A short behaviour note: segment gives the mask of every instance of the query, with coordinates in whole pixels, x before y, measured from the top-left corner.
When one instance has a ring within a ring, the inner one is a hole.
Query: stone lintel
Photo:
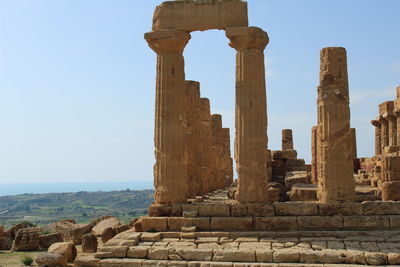
[[[184,0],[185,1],[166,1],[156,7],[153,17],[153,30],[168,29],[176,29],[188,31],[202,31],[212,29],[224,29],[230,27],[248,26],[248,18],[247,3],[240,0],[204,0],[200,1]]]

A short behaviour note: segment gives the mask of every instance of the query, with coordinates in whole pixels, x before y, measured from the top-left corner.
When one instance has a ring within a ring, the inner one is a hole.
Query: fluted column
[[[396,117],[396,132],[397,146],[400,146],[400,95],[399,97],[400,91],[400,86],[398,87],[397,88],[397,98],[394,102],[394,113]]]
[[[339,47],[329,47],[321,50],[320,83],[318,89],[318,142],[318,189],[317,194],[319,202],[346,202],[353,201],[355,197],[355,183],[353,175],[354,167],[353,163],[354,153],[354,145],[351,137],[350,122],[349,91],[348,85],[347,64],[346,49]]]
[[[375,155],[380,155],[382,154],[381,137],[381,125],[379,121],[379,118],[375,120],[371,120],[371,124],[374,126],[375,130]]]
[[[185,138],[186,132],[184,120],[185,120],[185,100],[186,96],[183,51],[190,38],[190,34],[184,31],[172,30],[160,30],[148,33],[144,36],[149,45],[157,54],[156,106],[155,117],[155,152],[156,162],[154,168],[155,200],[159,203],[166,203],[186,201],[188,196],[188,186],[187,163],[185,157]]]
[[[268,193],[268,183],[266,158],[267,148],[267,124],[266,101],[265,69],[264,62],[264,50],[269,41],[267,33],[259,28],[253,27],[237,27],[226,29],[226,35],[230,40],[230,46],[237,50],[236,63],[236,112],[235,125],[236,129],[235,138],[235,157],[238,176],[238,187],[236,195],[236,199],[240,202],[266,202],[269,200]]]
[[[389,146],[389,128],[387,119],[383,118],[385,117],[380,116],[379,119],[379,121],[381,125],[381,151],[383,152],[385,147]]]

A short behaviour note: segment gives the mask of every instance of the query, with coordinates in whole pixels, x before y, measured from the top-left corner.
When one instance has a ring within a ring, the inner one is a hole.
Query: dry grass
[[[24,257],[29,256],[35,259],[37,255],[41,253],[42,252],[22,252],[4,251],[0,251],[0,266],[3,267],[19,267],[24,266],[21,262],[21,261]],[[35,264],[31,265],[34,266],[38,266]]]

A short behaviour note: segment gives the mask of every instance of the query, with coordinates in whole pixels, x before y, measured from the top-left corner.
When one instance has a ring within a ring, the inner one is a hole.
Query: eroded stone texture
[[[292,130],[290,129],[283,129],[282,132],[282,150],[292,150],[294,149],[293,142],[293,137]]]
[[[184,120],[186,111],[185,106],[186,93],[185,90],[186,86],[185,81],[183,51],[191,36],[186,31],[172,30],[159,30],[145,34],[145,38],[149,45],[157,54],[157,73],[156,96],[155,140],[155,149],[156,163],[154,167],[155,201],[161,203],[186,201],[189,194],[188,184],[187,165],[185,161],[185,129]]]
[[[311,169],[311,182],[314,184],[316,184],[318,180],[318,176],[317,172],[318,166],[317,161],[318,163],[318,126],[313,126],[311,132],[312,137],[311,140],[311,152],[312,156]]]
[[[400,99],[398,95],[396,100],[394,100],[394,109],[393,111],[396,117],[396,127],[397,133],[396,131],[397,140],[397,144],[399,147],[400,143]],[[398,87],[397,88],[397,94],[399,94],[400,86]]]
[[[382,139],[381,134],[381,125],[379,121],[379,118],[375,119],[377,120],[371,120],[371,124],[374,126],[375,130],[374,134],[375,136],[375,155],[379,155],[382,154],[382,150],[381,139]]]
[[[347,69],[346,49],[339,47],[329,47],[321,50],[320,84],[318,88],[318,168],[318,199],[320,202],[353,201],[355,196],[355,184],[353,174],[353,146],[350,130],[350,118],[349,97]]]
[[[235,142],[235,153],[236,167],[238,175],[238,187],[236,199],[241,202],[263,202],[268,201],[268,182],[266,165],[267,133],[266,94],[264,56],[264,50],[269,41],[267,33],[256,27],[239,27],[235,28],[227,28],[226,35],[230,40],[230,46],[236,49],[237,53],[236,76],[236,114],[235,125],[236,129]]]
[[[247,3],[240,0],[210,0],[202,1],[182,0],[180,1],[167,1],[158,6],[157,7],[154,13],[153,20],[153,31],[164,29],[175,29],[189,31],[215,29],[223,29],[230,27],[248,26],[248,22]]]
[[[396,117],[393,112],[394,108],[394,101],[387,101],[379,105],[379,113],[384,122],[385,126],[384,137],[384,145],[387,146],[396,146],[397,144],[397,126]]]
[[[191,81],[186,81],[186,126],[187,124],[186,133],[187,140],[186,145],[186,150],[188,162],[188,170],[189,182],[191,186],[189,188],[189,193],[190,197],[197,195],[203,194],[203,180],[200,160],[202,151],[201,144],[199,141],[201,130],[201,118],[200,114],[201,110],[200,93],[200,86],[199,82]]]
[[[201,109],[200,114],[201,123],[200,134],[199,142],[201,146],[200,161],[200,166],[202,171],[201,175],[203,182],[203,194],[210,192],[216,187],[215,182],[213,168],[213,160],[214,160],[212,148],[212,136],[211,123],[210,104],[209,99],[205,98],[200,98],[200,105]]]

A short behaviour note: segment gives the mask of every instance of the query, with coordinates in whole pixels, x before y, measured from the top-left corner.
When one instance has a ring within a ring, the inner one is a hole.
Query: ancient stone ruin
[[[267,33],[260,28],[248,26],[247,3],[240,0],[212,0],[196,1],[183,0],[164,2],[155,9],[152,31],[143,36],[157,56],[154,187],[155,200],[148,210],[148,214],[133,223],[133,228],[118,233],[113,228],[103,229],[103,244],[93,256],[77,256],[75,266],[216,266],[295,266],[372,265],[400,264],[400,202],[394,202],[400,199],[400,98],[394,101],[388,101],[379,106],[379,117],[372,121],[375,131],[375,156],[371,158],[357,158],[356,131],[350,124],[350,106],[346,50],[341,47],[322,48],[320,55],[320,80],[316,89],[318,118],[316,126],[311,129],[311,166],[298,158],[291,129],[282,129],[282,150],[268,150],[266,94],[264,51],[269,41]],[[201,96],[199,82],[185,80],[185,73],[183,52],[190,40],[190,32],[212,29],[224,30],[230,46],[236,50],[236,93],[234,157],[236,163],[237,181],[233,179],[233,161],[231,157],[229,129],[223,128],[221,115],[210,113],[210,100]],[[69,229],[65,234],[72,241],[76,226],[62,226]],[[93,241],[85,235],[84,243]]]

